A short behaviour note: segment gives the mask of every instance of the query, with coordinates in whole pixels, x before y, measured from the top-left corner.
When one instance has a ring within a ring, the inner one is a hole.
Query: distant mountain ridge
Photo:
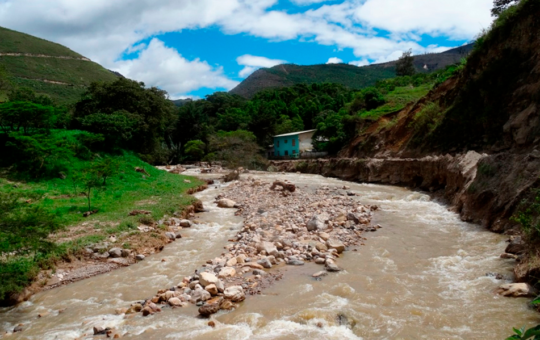
[[[395,69],[396,61],[359,67],[347,64],[327,64],[303,66],[292,64],[277,65],[271,68],[263,68],[256,71],[236,87],[229,92],[247,98],[252,98],[257,92],[267,89],[286,87],[298,84],[307,84],[328,82],[341,84],[350,88],[361,88],[374,85],[376,81],[395,77]],[[415,56],[414,64],[418,71],[423,72],[438,70],[458,62],[472,51],[473,44],[469,44],[440,53],[428,54]]]
[[[0,65],[5,68],[14,87],[27,87],[39,94],[46,94],[58,102],[63,103],[70,103],[80,99],[81,94],[85,91],[86,86],[95,81],[112,81],[122,76],[109,70],[62,45],[42,39],[23,33],[0,27]]]

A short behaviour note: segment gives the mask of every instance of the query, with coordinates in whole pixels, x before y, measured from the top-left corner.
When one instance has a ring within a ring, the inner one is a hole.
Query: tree
[[[47,130],[54,127],[58,119],[58,114],[54,107],[41,105],[26,101],[11,101],[6,103],[0,104],[0,127],[5,133],[22,131],[26,135],[37,132],[41,130]]]
[[[513,5],[517,4],[521,0],[494,0],[494,4],[492,9],[491,12],[493,17],[497,17],[508,8]]]
[[[233,168],[240,166],[248,168],[261,168],[267,161],[260,155],[261,149],[257,144],[255,135],[251,132],[242,130],[236,130],[238,131],[228,132],[220,131],[216,134],[209,137],[209,148],[211,153],[205,157],[205,160],[212,161],[222,161],[226,162],[228,167]]]
[[[80,121],[85,130],[103,135],[105,139],[105,144],[109,147],[123,146],[123,144],[129,142],[137,131],[137,127],[140,117],[123,110],[109,114],[101,113],[95,113],[84,117]]]
[[[412,50],[407,51],[403,53],[403,54],[398,60],[396,64],[396,75],[399,76],[411,76],[415,74],[416,72],[414,65],[414,58],[412,55]]]
[[[8,73],[4,66],[2,65],[0,65],[0,92],[6,92],[10,90],[12,86],[12,85],[9,79]]]
[[[152,158],[161,147],[167,127],[174,121],[175,106],[168,98],[166,92],[154,87],[146,89],[144,83],[121,78],[113,82],[105,83],[92,83],[84,95],[82,100],[76,104],[74,115],[76,119],[74,127],[82,129],[105,129],[104,133],[114,133],[114,129],[120,129],[125,136],[132,135],[124,144],[124,147],[137,152],[151,162]],[[106,122],[114,122],[114,128],[105,128]],[[114,117],[106,118],[106,114]],[[100,115],[86,118],[96,114]]]
[[[88,211],[91,211],[91,195],[93,189],[106,185],[106,179],[114,175],[118,172],[118,162],[110,158],[104,158],[94,162],[90,167],[89,167],[74,175],[74,181],[80,184],[84,189],[84,193],[87,199],[88,207]]]
[[[193,140],[186,143],[184,153],[188,156],[193,160],[198,161],[202,159],[205,153],[205,149],[206,147],[205,143],[200,140]]]

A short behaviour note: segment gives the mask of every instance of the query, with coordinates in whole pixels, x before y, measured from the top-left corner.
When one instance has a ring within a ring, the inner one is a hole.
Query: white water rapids
[[[182,232],[184,237],[168,246],[162,253],[154,255],[135,265],[36,295],[31,300],[13,308],[0,310],[0,331],[10,331],[21,322],[25,331],[12,335],[9,339],[93,339],[92,326],[113,327],[125,338],[140,339],[492,339],[504,339],[511,334],[512,327],[531,326],[540,323],[540,315],[526,307],[527,299],[513,299],[500,297],[493,292],[499,285],[510,281],[497,279],[485,273],[500,273],[511,279],[512,261],[498,258],[506,246],[504,236],[491,233],[478,226],[462,222],[457,215],[424,194],[395,187],[352,183],[309,174],[246,174],[269,181],[276,178],[287,179],[302,188],[326,185],[333,187],[350,186],[361,203],[379,205],[381,209],[374,214],[374,223],[384,227],[375,233],[366,233],[365,245],[351,249],[338,261],[345,271],[325,277],[319,282],[310,277],[322,267],[309,263],[301,267],[281,267],[285,277],[258,296],[251,296],[234,312],[221,312],[215,316],[216,328],[208,327],[208,320],[196,318],[197,308],[167,309],[151,317],[115,315],[115,310],[152,296],[158,289],[174,286],[208,260],[224,252],[223,247],[242,225],[242,219],[234,216],[234,210],[219,209],[212,202],[224,189],[216,186],[196,195],[210,211],[196,217],[203,223]],[[45,311],[48,315],[38,318]]]

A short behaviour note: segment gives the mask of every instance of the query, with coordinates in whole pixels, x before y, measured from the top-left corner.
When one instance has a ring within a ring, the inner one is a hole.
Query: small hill
[[[395,77],[395,67],[396,61],[360,67],[346,64],[329,64],[302,66],[291,64],[278,65],[271,68],[265,68],[257,70],[229,93],[251,98],[257,93],[266,89],[286,87],[298,84],[306,84],[330,82],[340,84],[355,89],[374,85],[376,81]],[[418,71],[434,71],[456,63],[469,54],[474,45],[470,44],[441,53],[415,56],[415,65]]]
[[[33,89],[36,93],[48,95],[60,103],[68,103],[76,101],[84,91],[86,86],[95,81],[111,81],[117,79],[117,75],[62,45],[19,32],[0,27],[0,66],[4,66],[14,87],[27,87]]]

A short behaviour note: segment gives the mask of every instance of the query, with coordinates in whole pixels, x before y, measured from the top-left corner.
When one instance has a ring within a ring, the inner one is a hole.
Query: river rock
[[[305,264],[304,261],[300,260],[296,258],[289,258],[287,262],[288,265],[296,266],[300,266]]]
[[[334,238],[331,238],[327,240],[327,244],[328,248],[335,249],[338,253],[342,253],[345,249],[345,247],[343,243],[339,240]]]
[[[510,239],[510,243],[507,247],[505,251],[505,253],[513,254],[518,255],[522,253],[526,250],[524,241],[522,240],[521,236],[515,236]]]
[[[180,299],[176,297],[172,297],[167,301],[170,306],[177,307],[184,307],[185,305],[185,303],[180,300]]]
[[[269,259],[267,258],[263,258],[265,259],[262,259],[256,262],[261,265],[265,268],[268,269],[272,268],[272,265]]]
[[[247,258],[245,254],[242,254],[236,257],[237,263],[238,264],[244,264],[246,259]]]
[[[193,226],[193,223],[189,220],[180,220],[179,225],[184,228],[189,228]]]
[[[224,310],[230,310],[236,307],[237,306],[230,301],[231,300],[223,299],[221,303],[220,308]]]
[[[328,248],[324,243],[320,242],[316,242],[315,244],[315,248],[319,251],[327,251],[328,249]]]
[[[215,284],[220,280],[214,274],[207,272],[203,272],[199,274],[199,281],[202,286],[205,287],[210,284]]]
[[[238,263],[237,258],[232,257],[234,258],[229,259],[226,264],[227,267],[232,267],[236,265]]]
[[[141,261],[145,259],[145,256],[141,254],[136,255],[136,260]]]
[[[206,301],[210,299],[211,299],[211,294],[205,290],[203,289],[197,289],[192,293],[191,298],[192,303],[196,303],[202,301]]]
[[[94,335],[103,335],[107,333],[110,329],[111,328],[103,328],[98,326],[94,326],[93,329]]]
[[[361,223],[360,222],[360,221],[359,217],[355,214],[351,212],[350,211],[347,215],[347,220],[352,221],[357,224]]]
[[[241,302],[245,300],[245,294],[243,288],[240,286],[232,286],[225,289],[224,294],[225,298],[232,301],[233,302]]]
[[[317,264],[321,264],[319,265],[325,264],[326,260],[324,258],[320,258],[320,257],[316,259],[315,262]]]
[[[525,297],[527,296],[534,297],[538,295],[538,291],[527,283],[513,283],[509,284],[504,284],[499,287],[497,291],[499,295],[510,297]]]
[[[215,283],[217,290],[218,288],[218,292],[223,293],[225,289],[224,283],[220,280],[219,280]]]
[[[222,297],[217,297],[208,301],[202,306],[198,310],[200,315],[207,317],[218,312],[219,311],[221,307],[221,303],[223,299]]]
[[[219,292],[215,284],[210,284],[205,287],[206,292],[207,291],[213,296],[217,295]]]
[[[23,330],[23,329],[22,325],[17,325],[15,328],[14,326],[13,333],[22,332]]]
[[[261,242],[257,244],[257,249],[260,253],[262,251],[266,252],[267,255],[277,252],[277,249],[274,243],[272,242],[268,242],[264,241],[266,242]]]
[[[234,277],[236,275],[236,271],[234,268],[230,267],[225,267],[221,269],[218,275],[219,279],[220,278]]]
[[[324,240],[325,241],[327,241],[330,237],[330,235],[328,233],[324,232],[319,232],[318,234],[320,238]]]
[[[306,226],[307,226],[308,231],[311,231],[322,230],[326,229],[325,220],[325,216],[316,214],[312,216],[312,217],[308,222]]]
[[[167,232],[166,231],[165,236],[172,241],[175,241],[176,239],[176,237],[175,233],[171,232]]]
[[[242,266],[245,267],[249,267],[253,269],[263,269],[265,268],[261,265],[256,263],[250,262],[247,263]]]
[[[325,267],[328,272],[337,272],[341,271],[341,268],[338,267],[332,259],[327,259],[326,261],[326,265]]]
[[[120,248],[113,248],[109,250],[109,256],[113,258],[118,258],[122,257],[122,249]]]
[[[312,277],[317,278],[322,277],[328,275],[328,273],[324,271],[320,271],[312,275]]]
[[[217,203],[219,208],[234,208],[236,204],[237,203],[229,199],[220,199]]]

